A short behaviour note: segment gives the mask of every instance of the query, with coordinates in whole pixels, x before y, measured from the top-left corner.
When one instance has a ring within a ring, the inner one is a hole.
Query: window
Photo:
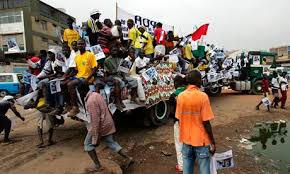
[[[41,21],[40,24],[42,29],[46,31],[48,30],[47,27],[47,22],[45,21]]]
[[[13,82],[13,76],[11,75],[0,75],[0,82]]]
[[[22,22],[22,16],[20,11],[13,12],[12,10],[12,12],[2,13],[0,13],[0,24],[14,23],[18,22]]]
[[[42,42],[47,42],[48,44],[48,39],[46,38],[41,38],[42,40]]]

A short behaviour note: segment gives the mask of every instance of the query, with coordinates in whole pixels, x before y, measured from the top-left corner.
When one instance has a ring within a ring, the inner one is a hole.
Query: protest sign
[[[56,93],[61,92],[60,81],[62,80],[58,79],[57,79],[50,81],[50,88],[51,94],[55,94]]]
[[[143,73],[141,77],[146,99],[145,104],[147,108],[160,102],[161,101],[168,100],[170,96],[174,91],[174,87],[173,78],[171,70],[169,63],[160,63],[154,68],[150,68]]]
[[[129,13],[126,11],[118,7],[117,8],[117,20],[118,18],[121,22],[122,26],[121,25],[124,39],[127,40],[128,38],[128,33],[127,20],[129,19],[133,19],[135,23],[136,27],[142,26],[146,27],[147,32],[148,32],[153,35],[154,31],[154,28],[157,23],[157,22],[147,18],[137,15]],[[173,26],[168,26],[170,25],[163,24],[163,29],[166,31],[173,31]]]
[[[253,61],[253,65],[260,65],[260,56],[258,55],[250,55],[250,59],[254,60]]]
[[[20,50],[20,49],[17,43],[16,38],[12,37],[13,38],[8,38],[7,42],[8,48],[8,52],[19,52]]]
[[[118,71],[128,74],[133,64],[131,61],[128,61],[124,59],[123,58],[121,62],[120,63],[120,64],[118,68]]]
[[[106,57],[100,45],[97,45],[90,47],[91,53],[92,51],[95,55],[97,60],[98,60],[102,59]]]
[[[265,107],[266,105],[266,107],[271,105],[271,102],[268,97],[266,97],[262,99],[262,101],[264,105]]]
[[[212,157],[215,162],[216,166],[216,169],[219,170],[223,169],[230,168],[234,167],[234,163],[232,150],[229,150],[229,151],[222,153],[217,153]]]
[[[86,50],[90,50],[90,44],[89,37],[88,36],[84,36],[83,39],[85,40],[86,44]]]

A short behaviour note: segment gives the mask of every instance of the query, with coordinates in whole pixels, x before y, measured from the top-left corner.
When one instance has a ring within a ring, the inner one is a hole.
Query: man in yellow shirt
[[[129,30],[128,33],[128,42],[127,49],[129,49],[129,47],[133,47],[135,50],[135,56],[137,57],[139,56],[141,51],[141,47],[140,43],[139,38],[141,34],[139,30],[135,27],[134,21],[132,19],[128,19],[127,24]]]
[[[63,39],[66,45],[67,44],[70,48],[72,51],[72,45],[71,45],[73,41],[78,41],[80,38],[80,36],[78,32],[73,29],[73,24],[74,20],[72,18],[68,18],[68,22],[67,23],[69,27],[70,28],[65,29],[63,35]]]
[[[140,39],[141,49],[143,49],[145,54],[145,57],[149,58],[153,58],[154,48],[153,43],[153,39],[151,35],[147,32],[145,27],[143,26],[139,27],[139,29],[141,33]]]
[[[77,102],[76,88],[79,86],[88,85],[93,81],[93,77],[96,72],[97,68],[97,62],[94,54],[88,51],[86,51],[86,44],[84,40],[80,39],[77,43],[80,54],[78,54],[75,58],[75,70],[77,71],[76,75],[68,84],[68,90],[70,94],[70,99],[73,106],[71,110],[68,115],[69,117],[73,117],[80,112],[78,107]],[[93,90],[91,87],[90,85],[90,89]]]
[[[193,59],[192,48],[191,43],[189,42],[184,46],[183,50],[184,49],[183,53],[184,53],[183,57],[188,60],[192,60]]]

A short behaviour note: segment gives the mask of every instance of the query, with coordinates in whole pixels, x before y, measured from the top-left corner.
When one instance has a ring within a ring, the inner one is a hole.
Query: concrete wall
[[[20,73],[27,69],[28,68],[28,64],[24,63],[12,63],[9,65],[0,65],[0,73]]]

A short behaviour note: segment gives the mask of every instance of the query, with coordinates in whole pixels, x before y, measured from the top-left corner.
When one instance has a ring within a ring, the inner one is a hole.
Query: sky
[[[119,7],[131,13],[168,24],[173,25],[178,33],[187,34],[192,33],[194,26],[200,26],[206,23],[210,23],[208,34],[206,39],[208,43],[213,43],[228,50],[244,49],[247,50],[268,50],[269,48],[287,45],[290,45],[290,0],[143,0],[84,0],[78,1],[74,0],[70,1],[66,0],[41,0],[57,8],[65,8],[67,13],[75,17],[78,24],[88,19],[89,13],[92,9],[97,9],[101,11],[101,20],[108,18],[115,20],[115,6],[117,1]]]

